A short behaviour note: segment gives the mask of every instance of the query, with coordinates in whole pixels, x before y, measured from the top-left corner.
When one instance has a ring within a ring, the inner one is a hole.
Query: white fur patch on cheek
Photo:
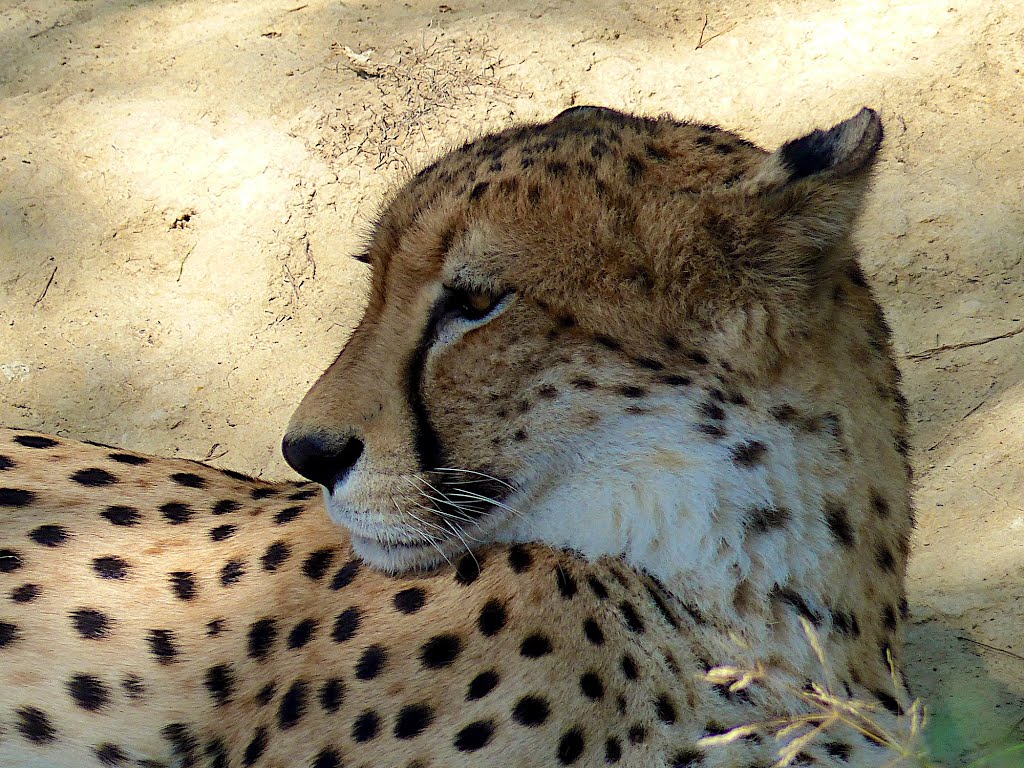
[[[575,437],[553,462],[551,456],[538,457],[537,476],[524,481],[523,515],[498,533],[501,541],[538,541],[557,547],[574,549],[592,560],[606,555],[619,556],[665,581],[688,584],[706,599],[711,596],[724,606],[741,580],[749,579],[765,592],[799,574],[817,576],[822,570],[815,552],[826,551],[816,541],[827,533],[816,520],[827,490],[814,474],[800,469],[821,462],[820,447],[797,445],[792,431],[777,423],[757,421],[748,410],[730,412],[726,437],[714,439],[698,430],[694,404],[666,399],[648,414],[604,422],[597,432]],[[767,447],[760,462],[737,461],[736,447],[754,441]],[[751,531],[759,515],[785,520],[786,531]]]

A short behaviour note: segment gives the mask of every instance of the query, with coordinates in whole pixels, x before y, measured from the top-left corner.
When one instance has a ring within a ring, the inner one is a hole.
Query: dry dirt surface
[[[1024,4],[1010,0],[699,2],[467,0],[394,2],[270,0],[172,2],[0,0],[0,423],[203,460],[268,478],[290,476],[277,447],[288,417],[304,391],[339,350],[361,312],[367,269],[352,258],[382,195],[423,161],[483,132],[585,102],[718,123],[769,147],[870,105],[882,111],[888,136],[860,237],[867,272],[893,324],[914,418],[919,518],[911,575],[910,678],[933,714],[930,740],[935,756],[950,765],[1023,766],[1024,752],[999,752],[1024,743],[1024,467]]]

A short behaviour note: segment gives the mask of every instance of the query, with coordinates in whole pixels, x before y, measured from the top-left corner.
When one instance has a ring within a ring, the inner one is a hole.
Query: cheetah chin
[[[767,151],[715,126],[585,107],[478,139],[439,158],[393,193],[359,257],[370,269],[368,308],[344,348],[302,400],[283,439],[284,458],[309,482],[268,483],[203,465],[17,430],[0,430],[0,766],[64,768],[585,768],[745,768],[779,763],[839,768],[893,767],[914,753],[919,721],[898,673],[907,618],[905,575],[913,519],[906,411],[885,319],[858,263],[852,236],[882,140],[881,119],[870,110]]]

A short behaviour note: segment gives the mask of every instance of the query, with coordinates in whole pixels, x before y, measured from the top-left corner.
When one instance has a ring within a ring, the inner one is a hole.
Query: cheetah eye
[[[511,294],[507,292],[499,295],[488,292],[465,288],[451,287],[446,301],[448,312],[453,316],[469,321],[476,322],[486,318],[505,303],[505,299]]]

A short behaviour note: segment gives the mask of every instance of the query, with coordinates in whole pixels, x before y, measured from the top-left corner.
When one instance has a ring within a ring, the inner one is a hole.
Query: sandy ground
[[[424,159],[485,130],[585,102],[717,122],[770,147],[807,129],[837,122],[865,104],[881,109],[889,135],[861,237],[867,270],[893,323],[914,417],[920,524],[911,573],[911,680],[932,711],[935,755],[956,766],[1024,740],[1024,209],[1024,4],[1007,0],[715,2],[451,0],[447,3],[269,0],[178,2],[0,0],[0,422],[202,460],[267,477],[289,476],[277,448],[285,423],[304,391],[339,349],[361,312],[366,270],[351,258],[382,194]],[[976,765],[1024,766],[1022,753]]]

